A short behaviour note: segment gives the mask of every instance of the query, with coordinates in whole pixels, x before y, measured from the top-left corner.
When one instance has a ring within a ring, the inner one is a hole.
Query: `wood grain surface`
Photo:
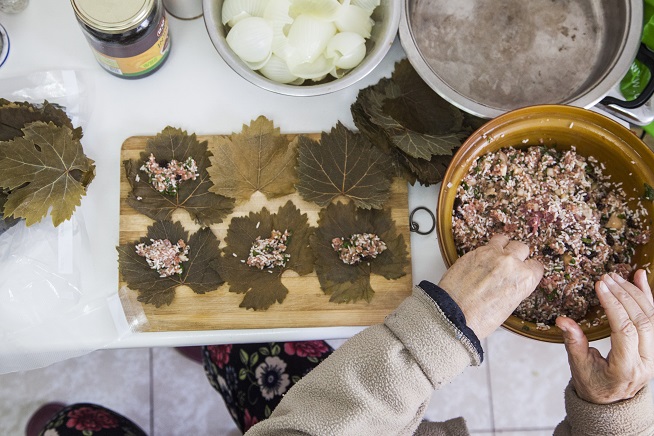
[[[321,291],[315,272],[301,277],[292,271],[286,271],[282,277],[282,283],[290,290],[283,304],[275,304],[266,311],[248,310],[238,307],[244,295],[229,292],[227,283],[212,292],[200,295],[185,287],[179,287],[171,305],[158,308],[152,305],[136,302],[137,292],[128,288],[120,277],[120,295],[128,319],[145,314],[148,322],[147,331],[221,330],[232,329],[317,327],[334,326],[366,326],[381,322],[411,291],[410,261],[406,268],[407,275],[397,280],[387,280],[380,276],[373,276],[370,281],[375,293],[370,303],[364,301],[346,304],[331,303],[328,296]],[[154,221],[129,207],[126,200],[130,194],[130,186],[126,179],[122,161],[129,159],[138,159],[150,137],[131,137],[124,142],[121,150],[120,205],[120,244],[134,242],[147,233],[147,228]],[[297,193],[269,201],[261,193],[256,193],[247,203],[236,204],[235,211],[221,223],[210,226],[223,247],[228,226],[232,217],[246,215],[252,211],[260,211],[264,206],[274,213],[290,199],[302,212],[307,214],[311,225],[316,226],[320,207],[314,204],[303,201]],[[384,207],[389,208],[399,233],[403,235],[409,252],[410,248],[407,187],[406,182],[396,179],[393,184],[391,197]],[[200,227],[183,211],[176,211],[172,219],[180,221],[189,232],[194,232]],[[220,136],[197,136],[200,141],[206,140],[211,145]],[[320,140],[319,133],[305,136]]]

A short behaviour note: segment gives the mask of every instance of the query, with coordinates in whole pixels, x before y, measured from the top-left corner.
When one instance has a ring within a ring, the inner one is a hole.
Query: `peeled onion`
[[[228,44],[233,51],[244,61],[250,63],[258,63],[263,61],[269,57],[272,50],[273,30],[268,21],[258,17],[250,17],[241,20],[231,29],[226,38]]]
[[[279,83],[290,83],[299,78],[291,73],[285,60],[273,54],[265,65],[259,70],[263,75],[269,79]]]
[[[245,18],[256,16],[262,16],[268,1],[266,0],[224,0],[222,11],[222,21],[223,25],[227,24],[232,28],[236,23]]]
[[[318,19],[331,21],[334,20],[339,11],[341,4],[338,0],[293,0],[290,9],[290,16],[296,18],[302,15],[308,15]]]
[[[222,14],[222,23],[229,26],[226,40],[231,49],[253,70],[257,70],[265,77],[276,82],[298,85],[307,80],[320,81],[328,75],[339,78],[361,63],[366,55],[366,39],[370,37],[374,22],[371,18],[373,11],[380,4],[380,0],[224,0]]]
[[[372,11],[368,11],[358,6],[351,5],[347,6],[342,6],[339,11],[339,13],[334,22],[337,28],[341,32],[352,32],[357,33],[363,37],[368,39],[371,35],[371,32],[374,22],[370,17]]]
[[[380,0],[351,0],[351,3],[348,0],[348,4],[351,4],[355,6],[361,7],[362,9],[372,12],[376,7],[380,5]]]
[[[305,62],[295,63],[293,58],[288,60],[289,69],[292,74],[305,79],[320,80],[326,76],[334,67],[334,63],[323,55],[321,55],[312,62]]]
[[[291,0],[269,0],[269,2],[265,9],[263,14],[263,18],[272,22],[274,24],[280,23],[278,22],[289,24],[293,22],[293,18],[289,15],[289,11],[291,4]]]
[[[336,68],[343,69],[351,69],[355,67],[362,61],[366,54],[365,39],[359,34],[352,32],[342,32],[333,36],[328,43],[325,52],[325,57],[332,58]]]
[[[287,60],[290,64],[290,57],[293,57],[295,64],[304,63],[312,63],[323,53],[329,41],[336,33],[336,28],[333,23],[327,21],[323,21],[307,15],[300,15],[293,23],[289,29],[288,38],[288,43],[293,49]]]

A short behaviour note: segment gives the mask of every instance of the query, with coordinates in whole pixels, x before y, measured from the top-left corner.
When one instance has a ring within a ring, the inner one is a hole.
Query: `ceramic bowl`
[[[606,165],[605,173],[611,175],[614,182],[622,182],[626,193],[638,198],[643,196],[645,183],[654,186],[654,152],[629,130],[616,122],[600,114],[581,108],[556,105],[541,105],[516,110],[495,118],[480,128],[463,144],[455,155],[445,175],[441,186],[437,213],[438,217],[437,230],[442,256],[448,268],[458,257],[452,230],[452,214],[457,188],[473,162],[478,156],[507,147],[526,148],[542,141],[546,145],[562,150],[575,146],[578,154],[588,157],[593,156]],[[563,343],[562,332],[554,325],[548,330],[539,330],[535,323],[524,321],[512,315],[502,326],[513,332],[536,340]],[[641,266],[654,260],[654,242],[638,246],[631,262]],[[605,320],[596,326],[581,325],[590,340],[597,340],[610,336],[609,324]],[[591,307],[588,319],[603,315],[602,307]],[[654,201],[643,201],[650,217],[654,217]],[[650,284],[654,288],[653,276],[649,275]]]
[[[370,39],[367,42],[367,54],[361,63],[342,77],[324,83],[314,84],[310,80],[301,85],[281,84],[268,79],[256,71],[247,66],[231,49],[226,41],[227,28],[221,22],[223,0],[203,0],[204,19],[210,39],[220,55],[233,70],[246,80],[264,89],[280,94],[294,96],[312,96],[326,94],[341,90],[356,83],[370,73],[382,60],[390,48],[396,36],[399,25],[402,4],[397,0],[382,0],[379,6],[375,10],[372,17],[375,22]]]

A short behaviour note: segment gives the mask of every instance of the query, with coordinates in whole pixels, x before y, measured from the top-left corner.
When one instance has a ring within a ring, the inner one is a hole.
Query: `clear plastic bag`
[[[23,220],[0,235],[0,374],[10,372],[38,368],[103,347],[142,327],[138,322],[127,323],[117,294],[108,298],[94,293],[95,274],[90,245],[82,215],[79,208],[70,220],[54,228],[49,215],[40,222],[27,228]],[[88,109],[89,91],[87,83],[78,71],[66,70],[41,72],[11,79],[0,80],[0,96],[9,100],[39,104],[46,100],[64,108],[74,125],[84,127],[90,116]]]

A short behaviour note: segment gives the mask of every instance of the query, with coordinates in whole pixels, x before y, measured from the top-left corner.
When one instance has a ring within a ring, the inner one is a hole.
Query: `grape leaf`
[[[58,126],[65,126],[72,130],[73,138],[77,140],[81,139],[82,135],[82,127],[74,128],[70,119],[65,112],[61,108],[46,101],[41,105],[36,106],[26,102],[13,102],[0,98],[0,141],[7,141],[23,135],[22,128],[33,122],[42,121],[46,123],[51,122]]]
[[[279,128],[274,127],[273,122],[261,115],[248,126],[244,125],[241,133],[221,138],[216,144],[211,146],[210,151],[213,155],[211,159],[211,165],[208,169],[213,185],[209,190],[218,194],[244,201],[249,200],[252,194],[258,191],[263,193],[268,198],[275,198],[293,193],[296,180],[295,169],[297,158],[295,147],[295,141],[291,144],[285,136],[280,135]]]
[[[374,148],[365,136],[352,132],[339,122],[329,133],[322,132],[320,143],[303,136],[299,138],[299,150],[298,169],[299,181],[295,188],[305,200],[314,202],[323,208],[340,195],[350,198],[358,207],[366,209],[380,209],[389,196],[393,173],[388,171],[392,168],[391,160],[386,154],[374,152]]]
[[[220,260],[220,249],[219,242],[209,227],[202,228],[189,237],[188,233],[179,222],[172,222],[167,220],[156,222],[148,228],[147,235],[136,242],[121,245],[117,247],[119,258],[119,266],[122,277],[130,289],[138,291],[138,301],[158,307],[169,305],[173,302],[176,290],[179,286],[186,285],[198,294],[203,294],[217,289],[224,282],[215,266]],[[135,248],[137,244],[142,243],[150,244],[152,239],[167,239],[174,244],[181,239],[189,245],[188,261],[182,263],[183,269],[182,274],[162,278],[156,270],[150,268],[145,258],[137,254]]]
[[[13,226],[21,220],[11,217],[12,216],[4,217],[3,208],[9,194],[1,190],[0,189],[0,235]]]
[[[154,138],[149,140],[145,150],[140,156],[140,160],[127,160],[123,162],[127,178],[132,189],[127,201],[130,206],[139,212],[155,220],[161,220],[170,219],[174,211],[178,209],[185,209],[198,224],[205,226],[221,222],[233,210],[234,200],[208,191],[213,185],[206,170],[210,165],[206,141],[200,143],[196,138],[196,134],[189,135],[184,131],[168,126]],[[157,191],[148,180],[148,175],[140,169],[152,153],[159,163],[165,165],[174,159],[181,162],[185,161],[190,157],[194,159],[197,165],[199,175],[196,180],[187,180],[181,183],[176,195],[168,195]]]
[[[45,217],[50,209],[52,221],[55,226],[70,218],[86,192],[86,188],[95,176],[95,166],[93,161],[85,156],[80,142],[74,139],[71,130],[65,126],[59,127],[52,123],[47,124],[39,121],[29,124],[22,129],[23,136],[10,141],[0,143],[0,187],[11,191],[4,205],[3,217],[26,218],[26,225],[30,226]]]
[[[453,154],[464,140],[486,121],[463,112],[447,102],[426,85],[412,67],[408,61],[404,60],[396,64],[392,78],[380,80],[377,84],[361,90],[351,110],[355,124],[360,131],[369,138],[374,145],[392,158],[394,169],[413,185],[416,179],[422,183],[429,184],[441,182],[444,171],[442,166],[450,163]]]
[[[408,265],[407,250],[403,235],[398,235],[389,211],[379,210],[362,210],[355,207],[352,202],[345,204],[340,202],[331,204],[320,212],[319,226],[310,239],[311,246],[316,256],[316,270],[323,292],[331,296],[330,301],[340,303],[354,302],[362,299],[369,302],[375,293],[370,284],[370,274],[380,275],[390,280],[397,279],[405,275],[405,270]],[[387,244],[387,249],[374,259],[363,261],[356,265],[344,264],[332,247],[332,239],[339,237],[347,237],[357,233],[375,233]]]
[[[256,213],[252,212],[246,217],[234,217],[230,223],[225,240],[224,256],[218,270],[230,285],[229,292],[245,294],[240,306],[248,309],[265,310],[275,303],[283,303],[289,290],[281,282],[284,271],[291,270],[302,276],[313,271],[314,258],[309,243],[309,238],[313,231],[308,222],[307,215],[303,213],[289,200],[276,214],[272,214],[265,208]],[[287,244],[286,254],[291,255],[285,266],[259,270],[246,264],[252,244],[257,237],[270,238],[272,230],[287,231],[292,233]]]

